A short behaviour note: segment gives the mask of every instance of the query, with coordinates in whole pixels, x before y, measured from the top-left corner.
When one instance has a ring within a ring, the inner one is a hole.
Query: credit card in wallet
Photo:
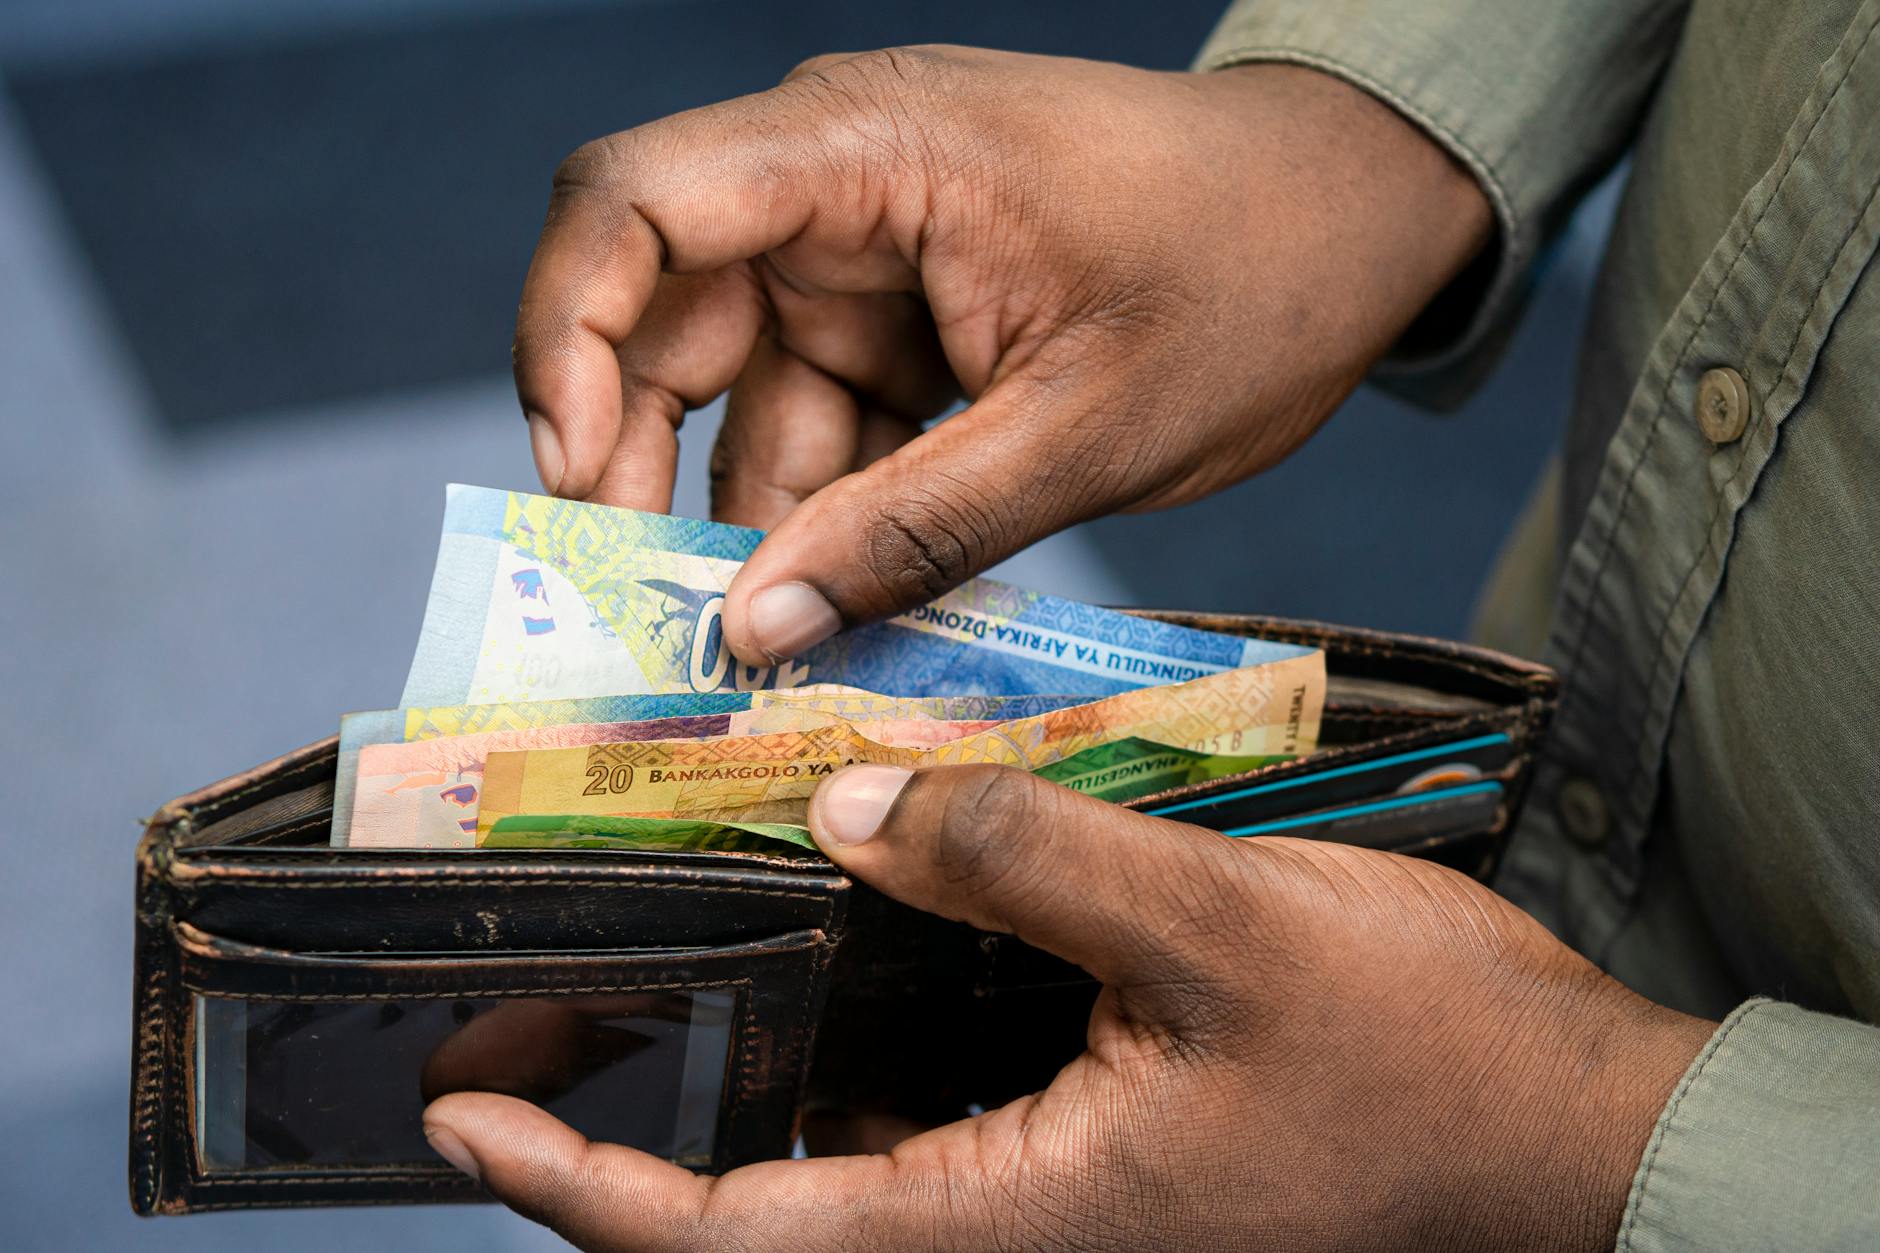
[[[1501,801],[1504,785],[1495,781],[1480,782],[1323,810],[1309,814],[1222,829],[1222,833],[1232,836],[1280,835],[1323,840],[1366,847],[1397,848],[1416,840],[1467,833],[1486,828],[1493,820]]]
[[[1509,737],[1497,732],[1221,792],[1148,810],[1151,814],[1222,830],[1301,816],[1343,805],[1410,795],[1431,796],[1441,790],[1477,782],[1508,764],[1514,752]]]

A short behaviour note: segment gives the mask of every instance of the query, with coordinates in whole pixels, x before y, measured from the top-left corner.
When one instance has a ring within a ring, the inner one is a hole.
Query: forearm
[[[1542,243],[1629,143],[1678,37],[1687,0],[1588,0],[1570,5],[1509,5],[1503,0],[1429,0],[1409,6],[1396,0],[1239,0],[1228,10],[1196,62],[1204,71],[1272,61],[1309,66],[1357,85],[1388,104],[1468,170],[1495,211],[1494,242],[1490,252],[1392,360],[1401,370],[1457,376],[1429,383],[1429,396],[1453,400],[1484,372],[1519,305],[1527,274]]]
[[[1312,67],[1252,61],[1200,77],[1201,89],[1220,95],[1241,124],[1242,133],[1230,156],[1253,178],[1269,179],[1274,168],[1308,169],[1316,211],[1299,214],[1290,244],[1298,252],[1316,251],[1328,271],[1322,291],[1348,293],[1347,325],[1333,329],[1340,337],[1383,338],[1378,351],[1396,341],[1410,321],[1490,243],[1496,231],[1495,212],[1479,178],[1422,127],[1367,90]],[[1251,232],[1271,232],[1271,221],[1247,222]]]

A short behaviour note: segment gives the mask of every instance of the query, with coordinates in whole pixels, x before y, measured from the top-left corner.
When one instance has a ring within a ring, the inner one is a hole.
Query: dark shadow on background
[[[937,40],[1180,68],[1195,54],[1224,0],[966,0],[951,4],[666,0],[605,11],[520,15],[426,28],[409,26],[285,46],[228,49],[146,61],[24,72],[8,85],[164,420],[178,434],[216,427],[233,417],[505,370],[516,298],[558,161],[581,142],[658,116],[772,85],[799,60],[824,52]]]

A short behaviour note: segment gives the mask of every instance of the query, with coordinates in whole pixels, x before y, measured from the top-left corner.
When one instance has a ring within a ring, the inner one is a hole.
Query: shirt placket
[[[1880,0],[1868,0],[1820,73],[1774,164],[1750,193],[1654,345],[1603,460],[1587,513],[1566,557],[1547,658],[1563,675],[1562,706],[1505,871],[1504,885],[1573,943],[1597,959],[1605,955],[1638,890],[1668,735],[1690,649],[1721,581],[1739,515],[1776,447],[1782,425],[1799,401],[1821,347],[1880,236],[1880,125]]]

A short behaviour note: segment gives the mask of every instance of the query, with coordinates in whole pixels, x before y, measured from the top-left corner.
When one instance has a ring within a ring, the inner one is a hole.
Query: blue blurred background
[[[1224,0],[960,0],[944,6],[752,0],[271,0],[8,0],[0,6],[0,511],[6,592],[0,594],[0,750],[9,866],[0,879],[0,993],[0,1243],[11,1249],[315,1249],[360,1241],[454,1252],[558,1247],[548,1235],[492,1207],[229,1215],[138,1223],[124,1199],[133,849],[140,818],[168,797],[332,732],[341,711],[393,703],[416,637],[445,481],[532,486],[526,434],[506,378],[510,319],[556,162],[579,142],[680,108],[764,87],[811,53],[934,39],[1181,67],[1203,40]],[[1553,258],[1510,358],[1466,411],[1434,419],[1367,392],[1281,470],[1187,510],[1081,527],[1007,563],[1005,577],[1094,601],[1283,613],[1445,634],[1464,632],[1474,591],[1564,420],[1576,332],[1612,195],[1591,200]],[[700,514],[716,406],[687,421],[679,511]]]

